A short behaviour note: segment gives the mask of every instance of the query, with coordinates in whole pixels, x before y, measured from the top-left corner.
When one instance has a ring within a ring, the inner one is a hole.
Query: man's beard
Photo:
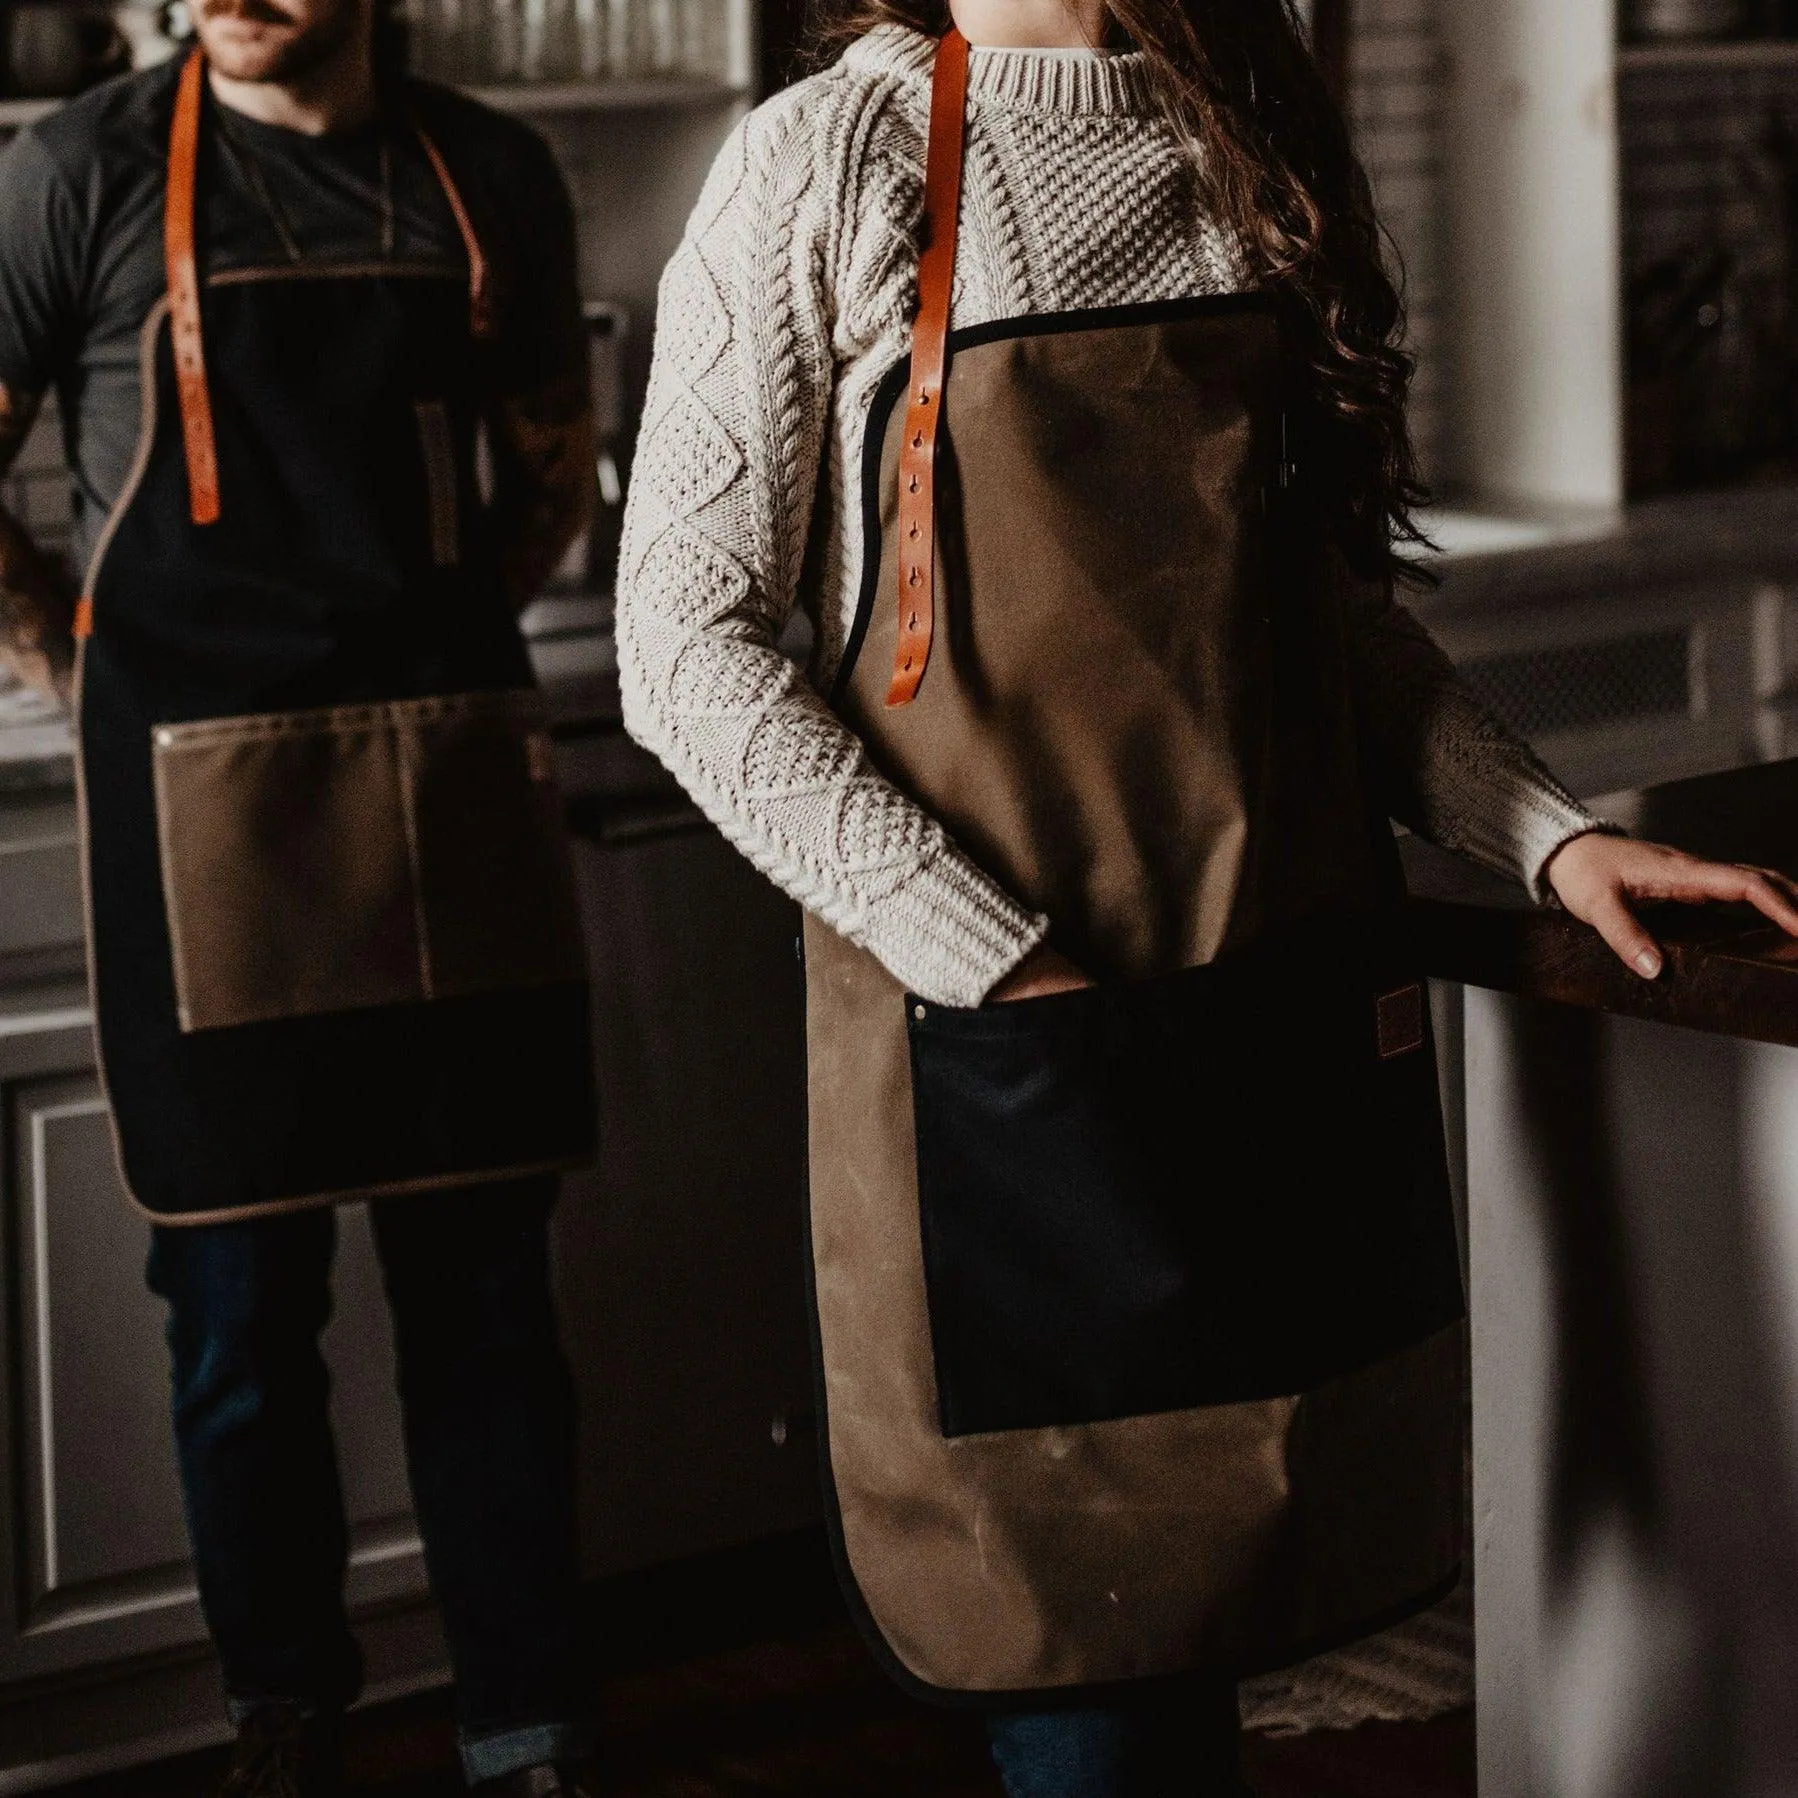
[[[357,32],[361,12],[354,0],[342,0],[303,29],[295,31],[292,17],[266,0],[205,0],[199,11],[202,26],[214,20],[241,20],[284,29],[289,35],[271,39],[263,56],[215,58],[220,73],[231,79],[286,85],[301,79],[332,61]]]

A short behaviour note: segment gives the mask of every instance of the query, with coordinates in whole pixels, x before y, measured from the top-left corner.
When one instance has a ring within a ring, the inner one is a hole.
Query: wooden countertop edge
[[[1559,912],[1482,906],[1416,896],[1408,903],[1424,969],[1431,977],[1543,1001],[1765,1043],[1798,1047],[1798,961],[1774,960],[1767,954],[1768,932],[1726,913],[1662,913],[1647,920],[1663,944],[1665,967],[1653,983],[1631,973],[1594,932]]]

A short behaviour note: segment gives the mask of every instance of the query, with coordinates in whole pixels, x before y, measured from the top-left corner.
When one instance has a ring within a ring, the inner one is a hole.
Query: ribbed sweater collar
[[[1152,116],[1156,110],[1145,58],[1137,52],[1066,54],[974,47],[969,58],[969,87],[971,99],[1020,109],[1078,115]],[[842,58],[849,67],[888,74],[909,82],[928,83],[936,41],[899,25],[880,25],[850,46]]]

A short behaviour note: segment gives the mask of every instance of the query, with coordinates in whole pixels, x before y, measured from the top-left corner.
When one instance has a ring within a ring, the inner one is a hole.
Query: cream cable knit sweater
[[[722,831],[788,893],[877,956],[905,986],[938,1003],[973,1006],[1041,940],[1046,927],[957,849],[941,826],[873,771],[859,742],[823,704],[855,608],[862,550],[856,480],[865,421],[879,380],[909,351],[932,43],[906,30],[884,26],[851,47],[834,67],[778,95],[749,116],[721,150],[661,288],[655,357],[626,516],[616,619],[625,720],[633,735],[667,764]],[[953,324],[1229,290],[1242,282],[1235,253],[1201,214],[1191,164],[1157,114],[1140,57],[975,50],[971,59],[969,133]],[[1386,604],[1357,621],[1355,678],[1404,823],[1533,885],[1549,854],[1594,821],[1475,701],[1408,612]],[[811,611],[815,645],[809,679],[775,645],[798,599]]]

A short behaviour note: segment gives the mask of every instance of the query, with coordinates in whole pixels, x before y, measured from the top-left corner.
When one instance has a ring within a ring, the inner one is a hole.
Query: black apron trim
[[[915,1675],[893,1651],[863,1595],[847,1546],[831,1455],[828,1392],[817,1289],[809,1180],[805,1200],[803,1253],[821,1495],[827,1536],[844,1603],[863,1643],[882,1671],[908,1696],[945,1710],[973,1713],[1013,1710],[1052,1711],[1103,1707],[1159,1688],[1176,1689],[1198,1675],[1239,1680],[1273,1672],[1344,1647],[1398,1625],[1446,1600],[1459,1586],[1465,1566],[1459,1560],[1445,1577],[1385,1612],[1300,1643],[1274,1660],[1216,1669],[1195,1669],[1172,1676],[1009,1691],[972,1691],[935,1686]],[[799,955],[804,972],[803,938]]]
[[[1278,302],[1269,294],[1254,292],[1187,296],[1171,300],[1003,318],[949,332],[949,354],[1003,340],[1278,311]],[[856,608],[840,662],[828,693],[828,704],[839,709],[860,655],[879,595],[884,564],[881,471],[890,416],[906,388],[910,357],[901,357],[877,386],[864,430],[861,458],[862,560]]]

